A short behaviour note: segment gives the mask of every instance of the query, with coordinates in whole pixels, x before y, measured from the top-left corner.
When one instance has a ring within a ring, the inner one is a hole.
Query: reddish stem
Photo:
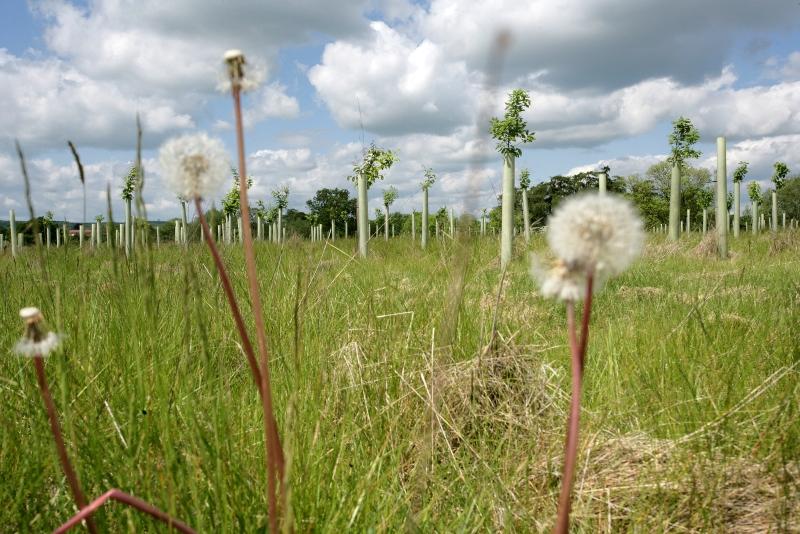
[[[183,522],[173,518],[145,501],[125,493],[117,489],[111,489],[99,497],[73,517],[54,531],[54,534],[61,534],[68,531],[84,519],[89,523],[91,517],[107,500],[115,500],[122,503],[137,509],[165,523],[169,527],[185,534],[196,534],[194,530]]]
[[[248,195],[248,189],[241,104],[241,84],[232,82],[232,93],[234,104],[240,183],[240,206],[242,221],[242,237],[246,268],[261,365],[262,399],[267,455],[269,518],[271,532],[277,532],[276,471],[280,471],[283,480],[283,462],[278,462],[278,452],[280,444],[276,442],[277,431],[275,425],[270,381],[269,360],[261,301],[251,234]]]
[[[81,488],[77,475],[70,462],[59,424],[55,405],[53,401],[47,381],[42,356],[35,356],[33,359],[38,383],[45,406],[60,462],[70,488],[77,507],[81,510],[85,509],[87,505],[87,500]],[[89,531],[93,534],[97,534],[97,529],[94,523],[91,519],[87,519],[86,524]]]
[[[260,394],[263,394],[261,375],[257,361],[254,355],[253,348],[248,336],[240,310],[226,269],[223,263],[215,242],[211,236],[210,230],[202,209],[200,198],[195,198],[194,201],[201,227],[210,251],[218,273],[235,322],[250,369],[257,387]]]
[[[576,330],[574,301],[567,302],[567,319],[569,340],[571,356],[572,392],[567,427],[567,432],[561,490],[559,498],[557,522],[552,531],[556,534],[564,534],[568,532],[571,506],[571,500],[578,446],[580,405],[585,357],[588,344],[589,326],[589,321],[591,313],[593,282],[593,275],[590,271],[587,280],[587,292],[582,316],[581,337],[579,341]]]
[[[248,363],[259,393],[263,397],[263,387],[260,370],[249,337],[245,328],[243,319],[234,294],[230,280],[205,218],[200,200],[196,198],[195,205],[203,232],[217,270],[220,276],[225,294],[230,306]],[[272,428],[273,438],[278,445],[278,458],[279,475],[283,480],[283,472],[284,460],[279,438],[277,432],[277,424],[273,416],[273,423]]]

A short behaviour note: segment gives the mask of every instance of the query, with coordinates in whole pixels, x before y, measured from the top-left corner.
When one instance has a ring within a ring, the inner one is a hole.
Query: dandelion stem
[[[232,92],[235,116],[239,170],[240,176],[240,204],[242,223],[242,238],[249,289],[254,318],[258,346],[261,364],[262,401],[263,405],[268,469],[268,492],[271,532],[277,532],[277,515],[276,484],[278,475],[282,483],[284,475],[284,463],[275,423],[270,380],[269,359],[262,307],[253,248],[248,199],[248,186],[244,148],[244,139],[241,106],[241,84],[232,82]]]
[[[77,506],[81,511],[87,507],[87,500],[81,488],[77,475],[70,462],[59,424],[55,405],[53,401],[47,381],[42,356],[35,356],[33,359],[37,377],[37,380],[46,409],[60,462]],[[94,534],[98,531],[93,521],[87,517],[86,524],[89,531]]]
[[[246,331],[243,319],[235,297],[227,271],[222,261],[218,250],[210,232],[207,221],[203,212],[201,203],[199,198],[195,198],[195,205],[206,242],[208,246],[220,277],[221,282],[233,316],[252,375],[260,394],[263,394],[261,375],[257,361],[255,358],[253,348]]]
[[[585,357],[588,343],[589,329],[589,323],[591,312],[593,284],[593,274],[590,272],[587,278],[587,292],[582,315],[581,336],[579,341],[576,326],[574,301],[567,301],[567,323],[571,355],[572,391],[569,415],[567,425],[567,432],[561,490],[559,498],[557,521],[553,531],[556,534],[563,534],[568,533],[572,491],[577,454],[579,427],[580,404]]]
[[[54,534],[62,534],[68,531],[84,519],[89,523],[91,515],[95,513],[103,504],[109,500],[114,500],[130,506],[139,510],[165,523],[169,527],[185,534],[195,534],[194,530],[184,523],[173,518],[145,501],[125,493],[117,489],[111,489],[99,497],[73,517],[54,531]]]

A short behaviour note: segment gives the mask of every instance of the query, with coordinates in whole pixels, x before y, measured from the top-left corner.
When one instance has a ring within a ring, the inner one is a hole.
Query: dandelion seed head
[[[38,342],[27,338],[23,338],[17,342],[14,349],[15,353],[21,356],[32,357],[46,357],[52,352],[57,349],[60,344],[61,336],[52,331],[47,333]]]
[[[576,267],[581,266],[594,272],[597,277],[606,278],[620,274],[640,255],[644,240],[644,233],[642,221],[632,204],[620,197],[612,195],[584,194],[567,199],[557,209],[548,222],[547,242],[555,255],[567,265]]]
[[[43,324],[44,320],[42,313],[37,307],[27,307],[21,309],[19,313],[25,325],[25,330],[23,336],[17,343],[14,348],[15,353],[22,356],[33,357],[46,357],[59,346],[61,340],[61,336],[53,332],[46,331]]]
[[[162,146],[159,153],[159,160],[163,175],[171,189],[181,198],[189,199],[200,198],[207,198],[214,194],[219,188],[230,176],[230,166],[228,156],[221,141],[217,139],[208,137],[205,133],[186,135],[168,140]]]
[[[577,266],[570,266],[561,260],[557,260],[550,266],[544,265],[535,254],[531,254],[531,276],[539,283],[541,295],[546,298],[550,298],[558,300],[576,302],[584,299],[587,285],[587,279],[586,270]]]
[[[234,85],[238,85],[241,91],[248,92],[257,89],[266,78],[266,66],[261,62],[252,62],[246,61],[244,55],[241,50],[235,49],[227,51],[223,56],[225,65],[225,69],[220,71],[217,86],[217,90],[221,92],[230,92]],[[248,66],[245,73],[245,65]]]

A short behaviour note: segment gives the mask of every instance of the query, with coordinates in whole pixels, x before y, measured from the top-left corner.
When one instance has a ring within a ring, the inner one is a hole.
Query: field
[[[496,239],[433,243],[426,252],[403,236],[386,242],[373,239],[368,260],[356,259],[353,240],[329,244],[290,240],[285,246],[255,244],[266,314],[279,427],[288,459],[290,506],[285,512],[296,532],[408,532],[548,531],[555,518],[570,380],[564,305],[538,298],[522,240],[504,281],[500,278]],[[56,456],[30,360],[11,354],[21,331],[18,309],[38,305],[53,329],[64,334],[63,349],[48,358],[46,368],[74,464],[90,499],[114,486],[145,499],[203,532],[265,531],[267,506],[262,411],[208,249],[194,243],[188,250],[168,244],[129,261],[106,250],[79,252],[76,246],[0,257],[0,346],[5,347],[0,370],[0,531],[49,531],[68,519],[75,510]],[[731,240],[732,260],[717,261],[696,233],[675,245],[651,234],[643,257],[622,276],[611,281],[595,300],[585,378],[580,447],[572,520],[575,531],[798,531],[800,516],[800,233],[789,232]],[[147,517],[109,503],[94,517],[103,532],[162,531]],[[222,249],[246,316],[250,317],[241,247]],[[544,240],[538,235],[529,248],[544,252]]]

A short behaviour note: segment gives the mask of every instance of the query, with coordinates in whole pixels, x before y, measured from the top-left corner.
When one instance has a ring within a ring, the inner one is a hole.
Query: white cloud
[[[72,139],[79,145],[89,145],[97,147],[132,147],[135,142],[135,117],[140,112],[144,128],[152,141],[177,130],[192,127],[194,122],[190,115],[176,110],[170,102],[159,97],[137,97],[124,91],[124,86],[92,79],[59,59],[22,59],[0,48],[0,99],[4,104],[4,110],[0,117],[0,140],[16,138],[27,148],[48,146],[65,147],[67,139]]]
[[[287,95],[285,86],[278,83],[272,83],[262,88],[251,97],[253,104],[245,111],[244,115],[245,125],[250,126],[269,118],[295,118],[299,113],[299,104],[296,98]]]
[[[399,134],[413,132],[445,133],[470,120],[476,105],[477,85],[462,63],[448,61],[439,46],[428,40],[416,42],[382,22],[374,22],[370,25],[371,35],[366,40],[348,41],[337,41],[326,46],[320,63],[309,70],[309,79],[337,122],[343,127],[356,129],[363,125],[368,130],[386,134]]]

